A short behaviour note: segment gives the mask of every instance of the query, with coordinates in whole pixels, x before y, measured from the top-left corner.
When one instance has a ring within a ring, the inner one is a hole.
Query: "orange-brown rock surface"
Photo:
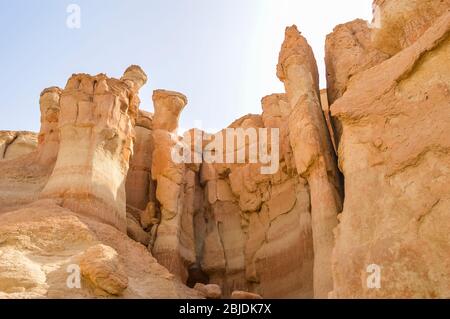
[[[17,158],[30,153],[34,151],[37,147],[38,142],[36,134],[31,132],[24,132],[4,131],[0,131],[0,160],[9,160]]]
[[[433,21],[432,26],[413,43],[386,61],[356,75],[348,87],[346,93],[331,106],[332,115],[342,124],[342,134],[339,149],[339,165],[345,177],[345,207],[336,230],[336,243],[333,256],[334,297],[342,298],[349,297],[448,298],[450,294],[450,271],[449,174],[450,84],[450,12]],[[371,263],[381,267],[380,288],[371,290],[366,284],[368,274],[366,269]],[[393,11],[390,19],[397,20],[404,13]]]
[[[200,295],[184,286],[173,277],[165,268],[158,264],[145,247],[128,238],[125,234],[111,226],[72,212],[57,205],[51,200],[36,202],[27,207],[0,215],[0,238],[3,244],[0,248],[0,298],[82,298],[105,297],[146,298],[199,298]],[[76,287],[76,280],[72,281],[70,275],[77,271],[81,273],[80,287]]]
[[[375,21],[372,35],[373,45],[377,48],[388,54],[393,55],[408,47],[418,40],[422,35],[426,31],[434,24],[437,18],[450,10],[450,0],[374,0],[374,5],[378,15],[374,17],[379,21]]]
[[[11,154],[0,161],[0,240],[3,244],[0,248],[0,298],[84,298],[101,297],[148,298],[202,298],[201,294],[186,287],[155,260],[146,247],[129,238],[124,232],[130,219],[126,217],[125,180],[135,137],[135,124],[147,129],[151,127],[151,116],[141,111],[137,119],[139,102],[137,91],[146,82],[146,76],[139,67],[131,66],[120,81],[103,75],[91,76],[82,74],[71,77],[65,89],[51,88],[44,90],[40,97],[41,119],[41,128],[38,139],[35,134],[20,132],[1,132],[2,153]],[[148,197],[130,197],[129,201],[138,206],[148,201]],[[138,143],[136,149],[138,155],[133,162],[139,163],[139,154],[148,147]],[[147,234],[138,224],[134,229],[138,235]],[[143,172],[149,172],[148,164],[144,164]],[[144,182],[143,190],[152,193]],[[144,143],[141,139],[145,134],[138,134],[139,142]],[[137,164],[132,169],[140,169]]]
[[[312,233],[314,252],[314,297],[325,298],[333,286],[331,271],[331,253],[334,246],[334,240],[332,232],[337,223],[337,214],[341,212],[342,206],[339,190],[339,180],[332,143],[320,102],[317,65],[311,48],[295,26],[286,29],[286,37],[280,53],[277,75],[284,84],[286,89],[288,102],[291,109],[289,117],[289,134],[297,172],[301,177],[306,179],[309,187],[310,197]]]
[[[41,128],[39,134],[20,132],[0,132],[0,151],[2,151],[3,160],[0,166],[0,212],[8,211],[30,203],[38,198],[43,188],[46,184],[52,172],[59,149],[59,130],[58,126],[59,116],[59,106],[61,91],[59,88],[53,87],[44,90],[41,94],[39,101],[41,113]]]
[[[155,111],[153,122],[153,135],[154,147],[152,163],[152,177],[156,185],[156,197],[159,216],[158,224],[154,225],[155,229],[155,239],[151,248],[154,255],[161,264],[165,266],[185,283],[188,278],[188,268],[195,263],[195,253],[193,229],[193,209],[190,201],[195,191],[195,174],[182,163],[178,163],[173,160],[172,151],[179,138],[176,133],[178,126],[179,117],[187,102],[187,98],[181,93],[163,90],[156,90],[153,94],[153,99]]]
[[[61,93],[58,125],[59,133],[59,149],[55,166],[47,184],[41,194],[41,198],[54,198],[62,201],[62,206],[81,213],[91,215],[115,226],[122,230],[126,230],[126,204],[125,181],[128,170],[130,156],[133,150],[134,127],[139,105],[139,100],[137,96],[141,83],[146,81],[146,75],[140,70],[141,80],[135,83],[129,80],[118,80],[102,75],[92,76],[84,74],[73,75],[68,81],[66,87]],[[131,72],[135,73],[136,69],[132,67],[125,72],[124,78]]]

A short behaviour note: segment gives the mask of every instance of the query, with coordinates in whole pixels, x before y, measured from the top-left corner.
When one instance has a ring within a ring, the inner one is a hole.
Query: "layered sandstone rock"
[[[3,243],[0,249],[0,298],[92,298],[96,297],[109,298],[201,298],[201,295],[183,285],[178,281],[152,257],[145,247],[135,242],[113,227],[74,213],[57,205],[51,201],[37,201],[26,208],[0,215],[0,239]]]
[[[336,233],[336,244],[333,255],[334,298],[448,298],[450,294],[450,214],[449,188],[450,176],[449,142],[450,118],[448,110],[450,106],[450,12],[437,19],[432,19],[428,12],[438,12],[449,3],[445,1],[385,1],[383,9],[390,24],[385,25],[375,38],[376,44],[384,43],[396,50],[403,49],[392,58],[370,69],[355,75],[348,87],[346,93],[331,106],[332,115],[342,123],[342,135],[339,147],[339,165],[345,176],[345,204]],[[425,22],[433,25],[416,40],[418,30],[409,30],[414,26],[425,26]],[[378,275],[379,285],[374,287],[369,281],[373,280]],[[403,7],[414,8],[406,23],[405,16],[411,12]],[[435,6],[423,8],[422,4]],[[397,24],[403,31],[398,33]]]
[[[0,161],[5,160],[11,160],[33,152],[37,147],[37,134],[30,132],[0,131]]]
[[[284,94],[273,94],[262,99],[263,115],[247,115],[231,124],[230,129],[252,129],[269,128],[278,129],[280,139],[278,145],[271,145],[273,151],[279,151],[279,157],[274,158],[278,168],[274,174],[261,174],[261,163],[248,163],[249,152],[246,156],[246,163],[239,164],[203,163],[200,172],[200,179],[205,191],[205,210],[199,213],[205,216],[196,225],[196,229],[204,230],[195,234],[201,239],[199,243],[201,252],[199,256],[202,270],[209,276],[210,282],[221,286],[225,297],[230,297],[235,290],[251,291],[263,295],[268,298],[309,298],[313,297],[312,276],[313,252],[311,233],[310,203],[307,182],[296,174],[289,139],[289,130],[285,124],[290,110]],[[236,142],[231,150],[234,159],[241,149]],[[227,131],[222,131],[215,135],[222,137],[227,143]],[[247,140],[245,146],[249,149],[256,140]],[[257,133],[257,139],[263,138]]]
[[[262,297],[260,295],[243,291],[234,291],[231,296],[231,299],[237,299],[244,300],[246,299],[251,300],[262,299]]]
[[[125,179],[128,170],[129,158],[132,153],[134,131],[133,126],[136,120],[139,101],[137,94],[141,84],[146,81],[146,75],[140,71],[140,77],[135,84],[130,80],[117,80],[102,74],[95,76],[83,74],[73,75],[68,81],[66,87],[61,94],[58,126],[60,142],[57,160],[51,176],[41,194],[41,198],[53,198],[62,200],[63,206],[77,212],[90,215],[111,224],[122,230],[126,230],[126,211]],[[130,73],[130,69],[126,70],[124,78]],[[132,68],[133,76],[136,72],[136,68]]]
[[[154,148],[152,126],[153,114],[140,110],[136,121],[135,132],[136,136],[134,146],[133,154],[130,160],[130,167],[127,175],[126,182],[127,224],[127,231],[130,237],[147,246],[154,240],[154,234],[151,233],[153,225],[157,224],[156,207],[156,186],[151,176],[152,158]]]
[[[418,40],[421,36],[430,26],[434,24],[437,18],[450,10],[450,0],[374,0],[375,16],[374,18],[372,39],[375,47],[390,55],[393,55],[408,47]]]
[[[38,160],[41,165],[49,166],[53,166],[57,157],[59,149],[59,125],[60,105],[60,101],[62,90],[57,87],[46,88],[41,94],[40,99],[41,125],[38,140],[39,138],[39,143],[37,155]]]
[[[127,175],[126,186],[127,205],[132,207],[141,211],[145,211],[149,202],[155,202],[155,193],[156,191],[154,183],[151,177],[152,159],[154,148],[152,126],[153,114],[143,111],[139,111],[135,129],[136,138],[135,140],[133,154],[130,161],[130,167]]]
[[[189,203],[193,198],[192,192],[195,192],[196,182],[195,173],[185,166],[183,161],[176,162],[173,158],[172,153],[176,144],[180,142],[180,138],[177,134],[179,116],[187,103],[187,98],[181,93],[163,90],[156,90],[153,95],[153,99],[155,112],[153,120],[153,134],[154,148],[152,160],[152,177],[156,184],[156,197],[158,208],[159,220],[158,224],[153,226],[156,238],[151,251],[161,264],[165,266],[180,279],[185,283],[188,278],[188,268],[195,263],[195,253],[193,229],[193,203]]]
[[[333,230],[337,223],[337,215],[341,210],[341,200],[339,192],[339,179],[332,145],[320,103],[320,95],[318,87],[318,73],[315,59],[311,48],[295,26],[286,29],[286,36],[280,54],[277,75],[284,82],[291,111],[289,118],[289,134],[297,171],[299,175],[307,180],[310,192],[312,227],[314,246],[314,297],[325,298],[332,289],[333,285],[331,273],[331,253],[334,245]]]
[[[325,54],[328,100],[330,105],[343,95],[347,89],[347,85],[354,75],[370,68],[389,58],[389,55],[377,49],[372,42],[371,38],[372,32],[367,22],[358,18],[357,20],[336,26],[332,33],[327,36],[325,46]]]

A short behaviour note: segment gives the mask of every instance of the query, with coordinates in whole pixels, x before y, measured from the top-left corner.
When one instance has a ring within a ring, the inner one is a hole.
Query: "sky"
[[[0,0],[0,130],[21,130],[40,131],[39,95],[43,89],[52,86],[64,87],[68,79],[73,73],[106,74],[111,77],[120,78],[126,68],[133,64],[140,65],[148,75],[149,81],[140,93],[141,109],[153,111],[151,96],[154,89],[164,89],[178,91],[186,95],[189,101],[180,119],[180,127],[184,129],[195,127],[212,132],[219,130],[240,117],[249,113],[261,114],[261,98],[267,95],[284,91],[282,83],[276,78],[276,65],[286,26],[296,24],[313,48],[320,72],[322,88],[326,87],[324,60],[324,43],[326,35],[337,25],[359,18],[372,20],[372,0],[136,0],[39,0]],[[66,11],[71,3],[80,7],[80,28],[69,28],[66,23],[71,14]]]

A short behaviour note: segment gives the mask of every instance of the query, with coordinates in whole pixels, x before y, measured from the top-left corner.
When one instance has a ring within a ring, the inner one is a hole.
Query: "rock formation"
[[[152,249],[154,255],[162,265],[166,266],[171,272],[178,276],[182,281],[186,282],[188,277],[188,267],[195,262],[195,251],[193,243],[193,212],[184,210],[190,205],[184,201],[189,197],[187,190],[195,187],[195,174],[185,167],[184,163],[174,162],[172,154],[175,144],[179,142],[179,138],[176,134],[179,116],[187,103],[187,97],[177,92],[158,90],[153,95],[155,113],[153,121],[153,133],[154,147],[152,163],[152,177],[156,184],[156,195],[159,217],[159,223],[152,227],[157,227],[155,231],[156,237]],[[183,235],[186,230],[191,233],[190,240]],[[186,214],[191,215],[190,219],[185,222]]]
[[[310,193],[312,229],[314,252],[314,297],[325,298],[333,286],[331,271],[331,253],[334,246],[333,230],[337,223],[337,214],[341,212],[342,206],[339,191],[339,183],[333,148],[322,110],[319,91],[317,66],[311,48],[300,34],[295,26],[286,29],[286,37],[280,53],[277,75],[284,84],[286,89],[288,102],[291,109],[289,119],[289,130],[291,144],[294,155],[297,173],[308,181]]]
[[[402,50],[407,48],[419,39],[425,31],[434,24],[437,18],[449,11],[450,5],[450,0],[374,0],[374,7],[376,10],[375,22],[373,26],[373,31],[372,35],[373,45],[380,50],[390,55],[394,55]]]
[[[31,132],[0,131],[0,160],[11,160],[33,152],[37,147],[37,137],[35,133]]]
[[[153,92],[154,114],[139,109],[139,91],[148,78],[139,66],[130,66],[119,80],[102,75],[74,74],[63,89],[52,87],[44,90],[40,96],[41,126],[40,133],[0,131],[0,298],[133,298],[224,298],[247,299],[272,298],[450,298],[450,196],[448,186],[450,182],[449,140],[450,118],[450,0],[374,0],[374,22],[357,20],[337,26],[326,41],[327,88],[319,91],[319,75],[312,49],[295,26],[287,27],[277,66],[277,77],[284,83],[285,91],[262,98],[262,114],[246,114],[219,132],[205,132],[195,129],[178,133],[178,120],[187,103],[186,95],[161,89]]]
[[[348,86],[346,93],[331,106],[332,115],[341,123],[342,133],[339,149],[339,165],[345,177],[345,208],[340,218],[341,222],[336,230],[336,244],[333,256],[334,297],[341,298],[351,297],[378,298],[448,298],[450,294],[449,278],[450,274],[449,205],[449,139],[450,119],[448,109],[450,105],[449,87],[450,83],[450,12],[432,21],[432,26],[414,42],[386,61],[370,69],[356,74]],[[381,268],[381,289],[370,289],[366,283],[368,277],[367,268],[374,263]],[[389,17],[393,20],[402,19],[403,12],[393,11]],[[404,43],[405,39],[393,39],[391,33],[386,42]],[[445,2],[434,1],[438,6]],[[412,15],[411,22],[417,18]]]
[[[263,116],[248,115],[232,123],[229,128],[239,129],[260,128],[276,128],[280,130],[280,155],[278,160],[279,170],[274,174],[261,175],[261,163],[224,164],[220,163],[202,163],[200,171],[200,182],[204,190],[204,209],[198,211],[194,226],[200,267],[209,277],[209,282],[221,286],[224,296],[230,297],[234,290],[240,290],[259,293],[269,298],[309,298],[313,297],[312,276],[313,253],[311,233],[310,205],[307,182],[297,175],[294,168],[287,127],[283,124],[287,119],[289,108],[284,94],[274,94],[263,99]],[[226,130],[215,134],[215,138],[223,138],[225,145],[227,140]],[[230,152],[235,159],[239,150],[236,143]]]
[[[139,67],[133,66],[126,70],[121,81],[104,76],[75,75],[69,80],[65,89],[52,88],[44,90],[41,96],[41,127],[38,144],[34,151],[11,161],[9,156],[0,163],[0,198],[3,212],[0,216],[0,240],[4,243],[0,249],[0,298],[51,298],[128,297],[167,298],[202,298],[201,294],[188,289],[154,259],[145,247],[128,238],[123,232],[127,225],[125,219],[125,179],[134,138],[134,126],[136,122],[143,127],[149,127],[147,114],[142,111],[137,119],[139,100],[136,94],[146,80],[146,76]],[[19,136],[36,136],[31,134],[19,132],[2,132],[2,149],[5,154]],[[18,152],[8,152],[17,156]]]
[[[145,211],[149,202],[156,202],[155,194],[156,192],[155,185],[151,177],[152,157],[154,146],[152,130],[152,126],[153,114],[143,111],[139,111],[138,117],[136,122],[135,131],[136,137],[134,145],[133,155],[130,161],[130,166],[127,177],[126,186],[127,205],[133,208],[141,211]]]
[[[327,89],[329,103],[332,104],[345,93],[349,80],[356,74],[362,71],[370,68],[382,62],[391,56],[377,49],[372,42],[371,37],[371,30],[365,20],[358,19],[351,22],[336,26],[332,33],[327,36],[325,49],[326,53]]]
[[[74,213],[57,205],[52,200],[34,202],[31,206],[0,215],[0,237],[3,243],[0,249],[0,298],[77,298],[108,297],[141,298],[200,298],[200,295],[184,286],[179,282],[149,254],[146,248],[130,239],[126,235],[113,227]],[[78,271],[82,276],[78,287],[77,278]]]
[[[0,132],[0,151],[3,151],[3,161],[0,167],[0,212],[14,209],[30,203],[36,200],[39,196],[43,188],[46,184],[52,172],[59,149],[59,131],[58,127],[59,115],[59,106],[61,91],[59,88],[53,87],[44,90],[41,94],[39,102],[41,113],[41,128],[39,134],[24,132]]]
[[[91,215],[115,226],[122,230],[126,230],[126,206],[125,183],[129,162],[129,158],[132,153],[134,132],[133,127],[135,123],[139,104],[137,96],[141,83],[146,81],[146,75],[141,71],[141,78],[133,82],[129,80],[122,81],[110,78],[103,75],[92,76],[84,74],[73,75],[68,81],[66,87],[61,94],[58,126],[60,142],[57,160],[51,176],[41,194],[41,198],[53,198],[62,200],[62,206],[81,213]],[[131,72],[136,72],[134,68],[130,68],[125,73],[124,78]]]

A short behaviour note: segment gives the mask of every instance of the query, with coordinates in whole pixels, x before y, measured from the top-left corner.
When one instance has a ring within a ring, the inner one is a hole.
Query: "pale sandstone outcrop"
[[[49,177],[53,170],[59,148],[59,131],[58,127],[59,113],[59,105],[61,90],[55,87],[51,87],[42,91],[39,102],[41,113],[41,128],[37,137],[34,133],[10,132],[4,134],[0,134],[0,151],[3,150],[4,154],[8,153],[11,160],[2,162],[0,166],[0,212],[12,210],[32,202],[38,198],[40,193],[47,182]],[[16,158],[14,154],[16,148],[12,147],[8,152],[9,144],[14,143],[15,140],[22,141],[19,148],[22,155]],[[23,138],[16,138],[21,135]]]
[[[36,133],[30,132],[26,132],[4,131],[0,131],[0,161],[5,160],[10,160],[15,159],[24,155],[31,153],[36,150],[38,142]]]
[[[155,185],[151,177],[152,160],[152,156],[154,148],[152,126],[153,114],[143,111],[139,111],[135,129],[136,138],[135,140],[133,154],[130,160],[130,167],[127,175],[126,186],[127,205],[129,205],[136,209],[143,211],[145,210],[149,202],[155,202]]]
[[[154,129],[158,129],[165,130],[170,132],[174,132],[178,127],[178,121],[182,111],[187,103],[187,98],[183,95],[179,93],[171,91],[161,90],[156,90],[153,94],[154,107],[155,111],[155,117],[153,123]]]
[[[193,142],[199,130],[193,129],[182,137],[177,132],[179,117],[187,102],[186,96],[176,92],[157,90],[153,96],[155,115],[139,110],[138,90],[148,81],[145,73],[137,66],[129,67],[120,80],[99,76],[74,75],[64,90],[50,88],[43,91],[40,98],[41,126],[37,146],[31,146],[32,133],[0,132],[0,243],[0,297],[12,298],[47,297],[147,297],[265,298],[450,297],[448,173],[450,169],[447,138],[450,120],[445,109],[450,106],[449,49],[450,20],[448,0],[405,1],[377,0],[376,20],[370,26],[359,20],[340,25],[327,37],[326,56],[328,89],[319,92],[317,67],[311,48],[295,27],[287,28],[276,74],[285,83],[286,93],[270,95],[262,99],[262,115],[249,114],[233,122],[228,128],[279,128],[279,145],[268,144],[272,150],[279,146],[278,171],[270,175],[261,174],[261,164],[249,163],[250,154],[245,154],[246,163],[175,163],[172,157],[173,146]],[[72,266],[78,266],[82,276],[80,289],[69,289],[67,282]],[[374,265],[381,268],[381,288],[370,288],[367,283]],[[341,215],[341,198],[344,192],[336,166],[335,151],[345,178],[345,208]],[[204,159],[207,143],[202,141],[200,150],[191,147],[191,152]],[[235,159],[242,149],[235,145],[229,154]],[[244,141],[245,147],[254,147],[257,143]],[[196,288],[190,291],[183,283]],[[53,200],[36,201],[40,197]]]
[[[135,217],[127,212],[127,233],[129,236],[131,238],[147,247],[149,244],[151,240],[151,235],[145,231],[145,229],[141,227],[140,221]]]
[[[51,200],[36,202],[25,208],[0,215],[0,240],[3,244],[0,248],[0,298],[84,298],[105,297],[142,298],[201,298],[201,294],[187,288],[179,282],[163,267],[158,264],[145,247],[135,242],[113,227],[84,216],[78,215],[57,205]],[[77,273],[79,269],[81,277],[80,285],[77,289]]]
[[[53,172],[41,194],[41,198],[52,198],[62,200],[62,205],[74,211],[90,215],[113,225],[124,232],[126,228],[126,211],[125,179],[128,170],[129,158],[133,149],[134,124],[136,119],[139,102],[137,95],[140,83],[146,80],[145,74],[141,71],[141,79],[131,86],[130,80],[123,81],[110,78],[102,74],[95,76],[83,74],[73,75],[68,81],[66,87],[61,94],[59,120],[58,124],[60,140],[58,156]],[[128,74],[130,69],[126,70],[124,77]],[[133,67],[133,74],[137,71]]]
[[[317,66],[311,48],[295,26],[286,29],[286,36],[280,53],[277,74],[280,80],[284,82],[291,111],[289,118],[290,139],[296,164],[297,173],[308,181],[311,199],[312,232],[314,245],[314,297],[327,297],[333,286],[331,271],[331,253],[334,245],[333,230],[337,223],[337,215],[341,210],[341,200],[339,192],[339,185],[338,174],[332,145],[320,103],[320,98]]]
[[[449,298],[450,294],[450,203],[449,199],[450,167],[449,150],[450,119],[448,110],[450,106],[450,12],[437,19],[431,27],[410,46],[406,47],[410,42],[403,33],[389,33],[385,40],[387,44],[398,43],[403,50],[388,60],[370,69],[355,75],[343,97],[337,100],[331,107],[332,115],[342,123],[342,135],[339,147],[339,165],[345,177],[345,204],[336,233],[336,244],[333,255],[334,291],[332,297],[345,298]],[[410,11],[403,11],[395,5],[407,6],[405,1],[386,1],[386,8],[390,21],[404,25],[404,15]],[[366,283],[373,271],[369,267],[373,264],[378,265],[381,286],[376,290]],[[422,12],[415,12],[409,19],[414,27],[417,21],[428,21],[428,9],[422,18]],[[436,4],[436,8],[449,3],[444,1],[423,1],[423,4]]]
[[[262,297],[260,295],[244,291],[234,291],[231,296],[231,299],[240,299],[242,300],[247,299],[249,300],[254,299],[254,300],[258,299],[262,299]]]
[[[380,63],[391,56],[375,48],[371,40],[372,29],[370,29],[367,22],[360,19],[358,19],[347,23],[336,26],[331,34],[327,35],[325,46],[325,55],[328,99],[330,105],[345,93],[349,80],[356,74],[362,71],[370,68]]]

